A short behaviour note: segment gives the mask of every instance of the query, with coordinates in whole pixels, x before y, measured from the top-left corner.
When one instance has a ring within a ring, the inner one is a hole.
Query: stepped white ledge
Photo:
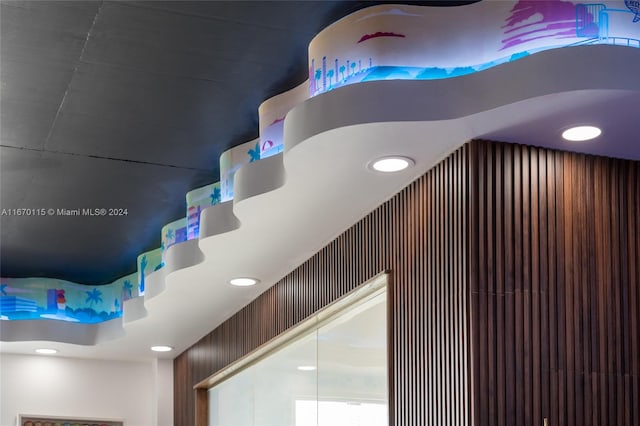
[[[241,226],[239,219],[235,215],[233,211],[233,200],[202,209],[200,216],[200,233],[199,238],[201,240],[236,230]]]
[[[235,176],[234,183],[234,192],[235,190],[234,203],[236,206],[245,200],[252,197],[270,192],[281,187],[286,183],[285,170],[283,164],[283,155],[281,153],[253,163],[250,163],[239,169]]]

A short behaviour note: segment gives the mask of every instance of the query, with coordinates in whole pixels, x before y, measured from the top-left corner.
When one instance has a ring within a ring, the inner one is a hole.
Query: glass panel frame
[[[381,424],[388,424],[390,396],[390,358],[391,330],[390,300],[388,296],[389,274],[383,273],[368,281],[237,361],[195,386],[196,390],[208,390],[208,412],[205,418],[212,424],[222,424],[215,418],[217,411],[213,394],[235,376],[250,377],[253,383],[250,400],[247,394],[241,397],[235,408],[225,410],[243,410],[242,420],[233,421],[226,418],[225,422],[235,426],[272,425],[321,426],[317,419],[323,407],[338,404],[340,409],[354,413],[361,412],[355,405],[369,404],[377,410],[384,406],[385,418]],[[298,424],[296,407],[300,400],[316,404],[316,422]],[[364,340],[359,338],[364,326],[376,324],[377,336],[364,336]],[[285,386],[287,396],[279,395],[271,389],[272,383]],[[349,330],[348,320],[361,316],[359,328]],[[357,395],[348,396],[341,387],[357,387]],[[253,413],[253,422],[249,422],[249,417],[243,417],[250,408]],[[354,350],[359,358],[345,361],[340,356],[353,357]],[[371,361],[361,362],[362,357],[374,355]],[[331,355],[335,350],[337,355],[326,359],[321,355]],[[371,374],[378,374],[378,378],[363,378]],[[346,378],[347,373],[355,372],[354,378]],[[374,322],[372,314],[382,318]],[[325,381],[325,385],[319,386],[319,378]],[[367,310],[376,311],[367,316]],[[337,380],[333,386],[330,380]],[[360,424],[356,418],[353,424]]]

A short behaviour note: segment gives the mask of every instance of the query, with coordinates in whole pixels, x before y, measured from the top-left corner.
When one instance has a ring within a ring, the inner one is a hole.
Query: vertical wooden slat
[[[532,342],[533,338],[533,324],[534,320],[532,310],[533,301],[531,275],[532,262],[531,245],[531,217],[532,212],[531,199],[532,184],[530,178],[530,170],[532,166],[532,157],[528,147],[522,147],[522,183],[521,181],[522,195],[522,253],[521,257],[524,301],[523,312],[523,344],[524,358],[523,362],[524,386],[524,425],[532,424],[533,418],[533,381],[534,367]]]
[[[572,230],[575,255],[573,259],[573,283],[575,300],[573,314],[573,323],[574,334],[573,338],[575,374],[574,380],[575,396],[575,423],[587,426],[590,415],[588,408],[585,404],[586,384],[586,366],[588,362],[588,347],[586,343],[588,340],[585,333],[588,326],[588,317],[585,313],[585,309],[588,305],[588,291],[584,261],[586,257],[586,241],[582,229],[586,229],[587,224],[586,219],[586,191],[584,179],[586,167],[586,156],[575,156],[574,161],[574,190],[576,197],[576,213]]]
[[[586,258],[588,275],[586,279],[588,283],[589,293],[589,306],[585,308],[587,312],[589,324],[589,345],[587,349],[590,353],[590,360],[587,371],[590,398],[586,403],[590,406],[591,416],[590,424],[595,426],[599,424],[599,412],[600,414],[599,397],[598,378],[595,372],[598,371],[598,348],[600,344],[600,340],[598,336],[598,281],[596,275],[595,258],[596,260],[596,233],[593,228],[590,232],[585,233],[587,238],[586,243],[588,248]],[[597,196],[595,190],[595,162],[593,157],[589,157],[586,165],[587,173],[586,189],[587,203],[587,224],[592,227],[596,222],[595,210],[593,207]]]
[[[498,145],[490,145],[490,149],[494,152],[495,158],[495,209],[495,272],[496,284],[495,284],[497,300],[496,301],[496,334],[497,338],[496,347],[496,367],[505,366],[505,336],[504,332],[505,326],[505,286],[504,267],[505,263],[504,248],[505,231],[504,222],[505,215],[504,202],[504,195],[503,168],[504,161],[502,151]],[[497,368],[497,398],[498,426],[505,426],[507,417],[507,392],[506,369],[502,368]],[[474,252],[469,255],[472,259],[476,257]],[[473,288],[473,280],[470,284]],[[481,323],[477,326],[481,327]]]
[[[640,317],[640,182],[640,165],[635,163],[635,167],[630,167],[630,172],[627,177],[626,183],[628,204],[627,213],[627,219],[629,226],[628,236],[629,260],[629,296],[630,308],[629,312],[630,344],[630,358],[631,396],[630,401],[631,405],[630,414],[631,419],[640,418],[640,387],[636,385],[640,382],[640,323],[632,319]]]
[[[396,408],[397,404],[396,395],[396,375],[395,362],[396,354],[393,349],[394,345],[388,345],[387,356],[387,381],[388,391],[389,419],[388,425],[392,426],[397,422]],[[396,320],[394,314],[395,298],[396,300],[395,286],[393,281],[393,277],[389,277],[390,281],[388,285],[389,290],[387,296],[387,342],[395,342],[397,337],[396,328]]]
[[[462,323],[467,317],[467,235],[468,213],[466,200],[468,181],[468,147],[463,147],[343,233],[333,241],[176,359],[175,393],[176,403],[175,426],[194,424],[201,421],[200,412],[196,420],[193,407],[202,395],[191,390],[191,386],[243,356],[382,271],[391,270],[393,283],[389,298],[389,377],[390,425],[408,426],[468,424],[470,405],[469,389],[462,386],[468,379],[469,336]],[[186,378],[180,373],[185,367],[191,371]],[[203,363],[198,353],[206,353],[207,361]]]
[[[514,299],[515,303],[514,310],[514,326],[515,346],[514,350],[515,366],[515,392],[514,396],[515,404],[515,425],[524,424],[525,417],[524,406],[526,401],[524,393],[525,389],[524,376],[524,304],[522,244],[523,240],[522,222],[523,218],[522,203],[523,192],[522,187],[522,174],[521,151],[519,144],[512,146],[513,152],[513,245],[514,257],[513,261]]]
[[[540,204],[541,194],[539,176],[539,159],[538,150],[530,147],[530,169],[528,174],[531,187],[528,199],[530,204],[530,221],[529,225],[530,239],[529,247],[531,262],[530,270],[531,290],[531,332],[530,349],[532,360],[531,381],[532,403],[531,412],[533,425],[541,425],[545,414],[542,400],[543,396],[542,388],[543,384],[543,367],[542,354],[543,350],[541,342],[545,332],[543,326],[544,322],[543,318],[544,310],[541,305],[543,303],[541,295],[543,291],[541,268],[541,242],[542,238],[540,226],[541,217]]]
[[[208,393],[206,389],[197,389],[195,392],[195,426],[208,426],[209,420],[209,408]]]
[[[476,425],[540,425],[546,417],[549,425],[640,425],[640,409],[637,380],[640,365],[638,257],[640,217],[639,162],[608,159],[578,154],[496,143],[472,142],[476,153],[470,165],[472,188],[479,194],[470,198],[470,227],[484,229],[478,236],[479,242],[470,244],[470,262],[479,258],[479,263],[470,276],[470,286],[474,300],[471,309],[473,330],[481,335],[472,339],[472,359],[486,366],[488,379],[477,368],[472,370],[474,402],[488,405],[473,408],[478,412],[485,413]],[[496,162],[495,179],[487,178],[485,158],[498,158]],[[506,384],[506,395],[500,391],[501,382]],[[494,371],[493,353],[497,360]]]
[[[575,223],[574,202],[575,192],[572,187],[573,181],[573,157],[557,153],[558,161],[563,163],[563,192],[561,196],[564,203],[561,219],[563,223],[562,231],[563,239],[562,244],[563,248],[560,260],[562,267],[561,284],[564,288],[563,295],[563,306],[564,310],[563,321],[563,346],[564,352],[562,356],[564,371],[564,384],[566,391],[566,395],[563,399],[565,406],[561,417],[569,424],[575,424],[575,387],[574,379],[575,369],[573,316],[574,318],[574,293],[573,270],[574,249],[572,235],[573,224]]]
[[[549,425],[640,425],[640,163],[482,141],[472,141],[354,225],[174,361],[175,426],[196,424],[194,384],[234,361],[380,272],[390,270],[394,281],[389,299],[389,379],[390,425],[540,425],[546,417]]]

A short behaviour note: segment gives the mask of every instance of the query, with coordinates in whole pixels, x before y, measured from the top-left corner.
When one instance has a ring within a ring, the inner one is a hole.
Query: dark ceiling
[[[200,1],[191,2],[147,1],[59,1],[25,2],[1,1],[0,202],[2,210],[0,255],[2,277],[51,277],[87,284],[104,284],[135,271],[137,254],[159,247],[161,226],[185,215],[185,194],[190,190],[219,180],[218,161],[222,151],[258,136],[257,108],[262,101],[302,83],[307,77],[307,46],[312,37],[332,22],[362,7],[391,2],[309,1],[248,2]],[[16,216],[12,209],[44,209],[111,208],[128,209],[125,217],[70,217],[44,215]],[[446,7],[470,2],[440,2],[412,2]]]

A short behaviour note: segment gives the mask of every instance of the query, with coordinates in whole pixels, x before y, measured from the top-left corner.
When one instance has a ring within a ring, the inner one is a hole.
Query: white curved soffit
[[[200,239],[209,237],[233,231],[240,227],[240,223],[233,211],[233,201],[229,201],[203,209],[200,215]]]
[[[103,342],[121,338],[125,336],[125,331],[122,324],[122,318],[118,318],[113,320],[96,324],[73,323],[64,321],[50,320],[38,320],[4,321],[0,322],[1,327],[0,332],[3,342],[16,342],[29,340],[34,341],[45,341],[67,343],[78,345],[95,345]]]
[[[368,123],[422,121],[431,122],[454,119],[464,126],[470,123],[469,117],[502,107],[528,100],[561,93],[588,90],[640,90],[637,74],[640,70],[640,52],[636,49],[619,46],[599,45],[549,50],[480,72],[457,78],[418,81],[412,80],[374,81],[350,85],[308,100],[295,108],[289,113],[285,122],[285,151],[290,150],[298,144],[322,132],[342,127]],[[498,127],[503,127],[511,121],[506,117],[504,123],[494,123]],[[481,136],[477,131],[472,136]]]
[[[346,86],[307,100],[289,112],[285,121],[285,153],[249,164],[239,170],[235,182],[236,200],[204,209],[202,213],[200,238],[172,246],[167,253],[165,268],[151,275],[143,307],[129,301],[125,304],[124,331],[140,333],[147,324],[159,333],[170,332],[177,348],[186,347],[244,306],[354,223],[470,139],[501,133],[550,114],[565,114],[578,107],[621,98],[635,100],[634,111],[640,110],[640,89],[636,81],[640,72],[640,56],[637,49],[600,45],[551,50],[475,74],[451,79],[423,81],[377,81]],[[113,329],[122,328],[122,321],[78,327],[72,323],[38,321],[40,328],[27,321],[0,321],[2,341],[50,339],[88,345],[120,337]],[[365,166],[371,159],[390,154],[400,154],[413,158],[415,167],[399,173],[384,175],[372,172]],[[228,280],[236,276],[252,276],[261,278],[261,285],[240,289],[227,285]],[[175,318],[188,325],[188,332],[176,323]]]
[[[476,74],[449,80],[415,81],[380,81],[348,86],[308,100],[291,111],[285,121],[285,153],[271,159],[249,164],[239,170],[235,184],[238,197],[233,202],[231,225],[220,232],[201,236],[199,246],[205,256],[205,262],[168,275],[167,291],[160,296],[166,309],[177,311],[176,306],[190,306],[196,323],[200,310],[216,312],[215,318],[227,318],[316,252],[344,230],[470,139],[506,129],[551,111],[561,113],[588,102],[622,94],[640,98],[635,75],[640,75],[640,57],[637,50],[610,46],[591,46],[549,51]],[[390,153],[401,153],[415,159],[416,166],[404,173],[384,176],[370,172],[365,166],[369,160]],[[260,277],[263,285],[239,290],[226,284],[229,279],[241,275]],[[217,324],[204,320],[200,336]],[[214,206],[204,210],[205,216],[221,206]]]

